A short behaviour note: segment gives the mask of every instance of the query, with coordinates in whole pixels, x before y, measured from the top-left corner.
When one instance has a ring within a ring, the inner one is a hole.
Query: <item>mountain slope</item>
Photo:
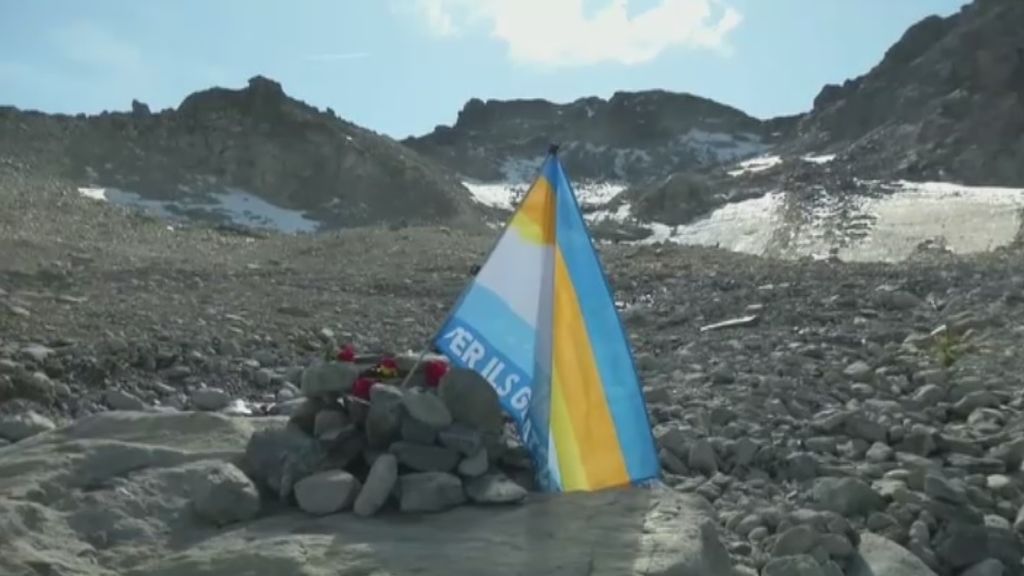
[[[871,72],[843,84],[826,86],[816,98],[813,110],[800,121],[794,149],[818,152],[828,149],[846,152],[847,158],[867,173],[919,179],[954,179],[974,184],[1024,185],[1024,3],[1017,0],[977,0],[949,18],[929,17],[911,27]]]
[[[550,143],[561,143],[561,154],[576,181],[600,181],[641,182],[661,178],[675,172],[732,162],[764,152],[788,127],[787,122],[766,123],[727,106],[700,97],[663,91],[617,92],[608,100],[592,97],[561,105],[540,99],[503,101],[474,99],[465,104],[453,126],[440,126],[425,136],[406,139],[403,143],[469,178],[487,182],[504,181],[519,182],[528,181]]]
[[[473,224],[480,221],[480,212],[461,183],[444,169],[394,141],[336,117],[332,111],[323,112],[287,96],[278,83],[257,76],[242,90],[214,88],[189,95],[177,109],[151,113],[145,105],[134,102],[132,112],[70,117],[0,108],[0,154],[23,160],[39,171],[59,174],[83,187],[112,188],[144,198],[139,202],[171,203],[179,211],[188,211],[192,205],[215,204],[210,198],[227,194],[245,194],[279,208],[299,211],[323,228],[392,222]]]

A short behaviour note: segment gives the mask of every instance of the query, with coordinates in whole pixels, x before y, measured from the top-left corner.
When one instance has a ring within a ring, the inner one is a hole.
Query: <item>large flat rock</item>
[[[584,574],[701,576],[732,573],[729,558],[715,531],[711,507],[703,500],[662,489],[632,489],[583,494],[533,496],[525,505],[512,507],[462,507],[446,513],[422,516],[391,514],[365,519],[346,513],[320,518],[268,506],[256,520],[215,529],[196,517],[189,504],[197,485],[221,461],[238,461],[250,432],[269,422],[207,414],[112,413],[98,416],[0,450],[0,551],[0,574],[58,574],[62,576],[184,576],[229,575],[319,576],[415,574],[424,575]]]

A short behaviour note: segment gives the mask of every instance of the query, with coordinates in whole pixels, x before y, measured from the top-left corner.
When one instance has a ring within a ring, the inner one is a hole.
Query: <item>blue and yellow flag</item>
[[[477,371],[495,387],[506,411],[513,416],[521,436],[533,458],[539,484],[547,491],[595,490],[650,481],[659,477],[660,466],[634,361],[604,273],[570,183],[553,148],[537,177],[489,256],[462,295],[436,337],[433,344],[457,366]]]

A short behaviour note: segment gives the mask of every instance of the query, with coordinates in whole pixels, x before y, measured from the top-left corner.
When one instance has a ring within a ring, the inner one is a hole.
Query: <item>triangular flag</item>
[[[538,175],[491,252],[450,313],[433,344],[457,366],[478,372],[493,385],[531,454],[540,486],[546,491],[587,491],[648,482],[659,477],[660,465],[635,364],[604,273],[570,183],[553,147]]]

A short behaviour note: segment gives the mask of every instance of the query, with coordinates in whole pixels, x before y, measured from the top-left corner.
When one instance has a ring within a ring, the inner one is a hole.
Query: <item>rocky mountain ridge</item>
[[[734,108],[695,95],[659,90],[635,92],[617,92],[608,99],[588,96],[563,105],[540,99],[502,101],[474,99],[465,104],[453,126],[439,126],[428,135],[403,139],[403,144],[470,178],[485,181],[527,181],[550,142],[558,142],[565,162],[573,167],[573,178],[583,181],[642,182],[664,177],[676,172],[698,170],[740,160],[764,152],[783,139],[793,126],[793,119],[779,119],[767,122],[756,119]]]
[[[287,96],[278,82],[257,76],[241,90],[215,88],[190,94],[178,108],[152,113],[145,104],[134,102],[131,113],[105,113],[95,116],[67,116],[25,112],[10,108],[0,109],[0,155],[23,162],[38,172],[59,175],[80,186],[108,189],[139,196],[138,203],[168,203],[172,210],[189,211],[191,205],[215,205],[218,197],[245,195],[303,215],[314,230],[402,221],[417,223],[477,225],[481,217],[468,192],[453,175],[390,139],[377,134]],[[216,210],[186,215],[201,218],[217,217]]]
[[[893,176],[912,179],[955,180],[970,184],[1024,186],[1024,66],[1024,4],[1014,0],[975,0],[950,17],[929,16],[908,29],[901,39],[888,50],[880,63],[867,73],[842,84],[826,86],[815,99],[813,109],[800,119],[792,149],[812,152],[839,151],[868,176]]]

